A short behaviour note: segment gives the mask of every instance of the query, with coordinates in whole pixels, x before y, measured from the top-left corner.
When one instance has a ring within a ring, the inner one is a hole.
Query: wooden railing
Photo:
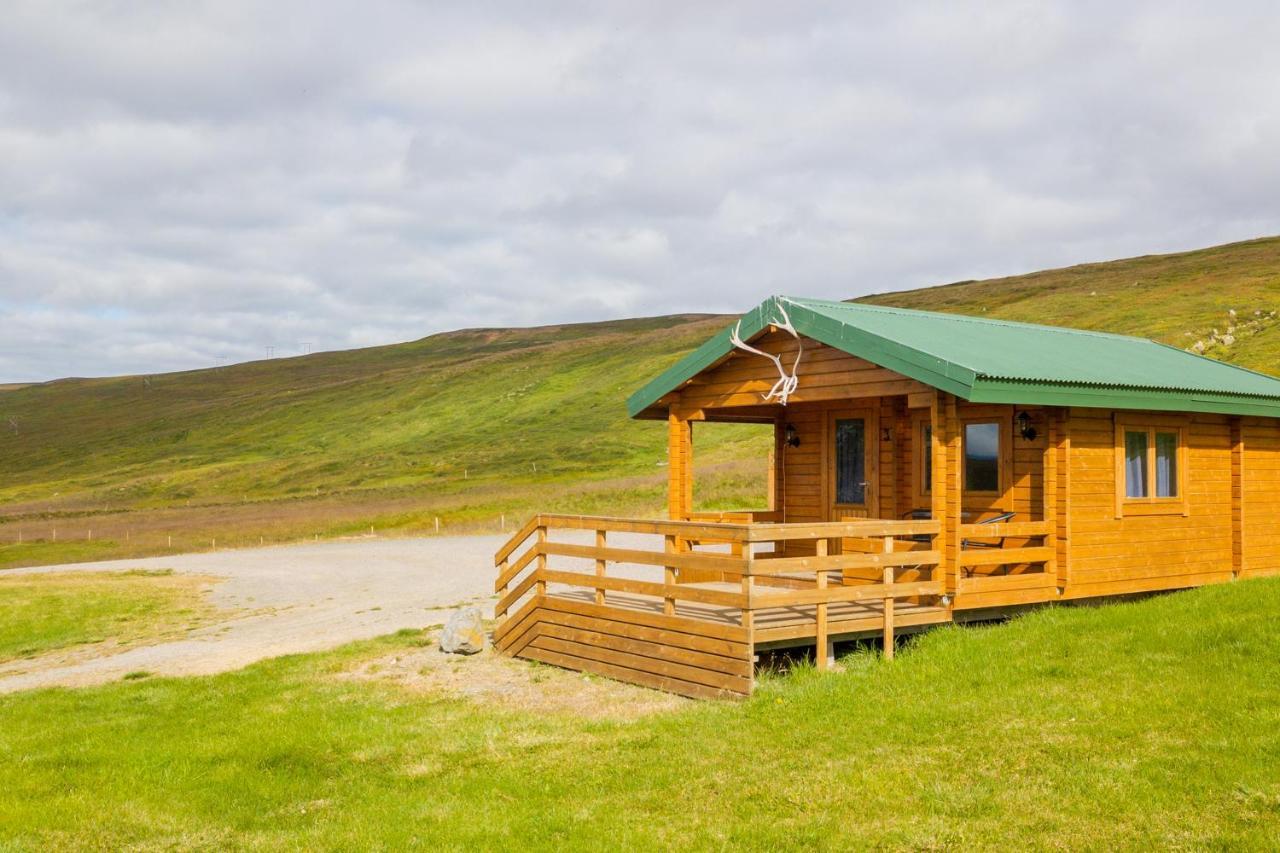
[[[1009,604],[1045,599],[1056,588],[1055,547],[1047,542],[1052,534],[1052,524],[1046,521],[1033,521],[992,524],[961,524],[959,530],[962,546],[959,556],[959,575],[956,594],[965,598],[968,604]]]
[[[588,632],[568,638],[580,655],[585,644],[619,641],[607,665],[633,669],[641,664],[624,654],[645,655],[633,622],[635,596],[660,604],[660,615],[675,622],[645,622],[645,631],[658,631],[666,648],[681,637],[742,643],[751,655],[758,634],[761,638],[814,638],[820,668],[828,665],[833,627],[855,624],[848,605],[874,603],[881,609],[855,608],[859,625],[877,617],[882,623],[885,655],[892,658],[896,600],[941,597],[945,588],[937,572],[941,554],[932,541],[942,528],[937,521],[864,520],[808,524],[736,523],[720,520],[660,521],[541,514],[530,520],[495,554],[499,649],[514,647],[511,625],[526,626],[537,622],[531,614],[546,597],[549,583],[558,595],[594,603]],[[620,563],[640,568],[641,573],[661,571],[661,577],[616,576],[609,567]],[[592,532],[592,541],[559,542],[551,536],[568,531]],[[593,570],[571,570],[550,564],[551,558],[571,558]],[[661,542],[627,541],[620,548],[610,534],[652,536]],[[699,630],[697,623],[733,626],[737,630],[724,635]],[[628,629],[615,637],[609,619],[614,617]],[[717,551],[695,550],[696,543],[721,543]],[[609,611],[617,594],[631,598]],[[770,556],[755,553],[767,543],[773,543]],[[682,669],[670,678],[689,679],[690,672]]]
[[[726,510],[722,511],[705,511],[691,512],[684,516],[686,521],[700,522],[745,524],[756,523],[777,523],[782,521],[783,513],[779,510]]]

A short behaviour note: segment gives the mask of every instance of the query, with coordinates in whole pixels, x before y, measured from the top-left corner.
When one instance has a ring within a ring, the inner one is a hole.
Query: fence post
[[[816,606],[816,665],[819,670],[826,670],[834,661],[834,651],[833,646],[828,639],[828,604],[824,601],[820,601]],[[828,539],[819,539],[816,543],[817,570],[816,577],[816,585],[818,590],[827,590],[828,580],[824,559],[828,553]]]
[[[605,529],[597,529],[595,533],[595,541],[597,552],[597,558],[595,566],[595,572],[597,576],[603,578],[606,572],[606,561],[603,556],[603,549],[605,549],[607,542],[607,534]],[[604,587],[597,587],[595,591],[595,603],[598,605],[604,605],[606,600]]]
[[[537,545],[538,549],[537,562],[537,573],[538,579],[535,585],[535,595],[540,596],[545,596],[546,590],[545,574],[547,566],[547,558],[544,547],[548,537],[548,531],[546,525],[540,525],[537,529]]]
[[[895,582],[895,568],[891,565],[885,565],[883,572],[883,582],[886,586],[883,604],[884,623],[883,632],[883,653],[886,660],[892,660],[894,656],[894,597],[892,591],[892,587]],[[884,539],[883,553],[892,555],[894,547],[894,538],[887,535]]]

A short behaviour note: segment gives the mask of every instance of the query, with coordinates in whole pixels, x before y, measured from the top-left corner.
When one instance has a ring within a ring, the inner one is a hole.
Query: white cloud
[[[104,4],[21,2],[7,6],[0,48],[0,381],[186,368],[297,350],[388,343],[457,327],[573,321],[638,314],[744,309],[772,291],[838,297],[1280,233],[1280,103],[1280,19],[1266,3],[1161,4],[1045,3],[950,4],[602,3],[427,4],[379,0],[359,6],[321,2],[162,4],[123,1]]]

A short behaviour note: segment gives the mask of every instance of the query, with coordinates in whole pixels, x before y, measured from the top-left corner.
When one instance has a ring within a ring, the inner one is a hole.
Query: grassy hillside
[[[1275,850],[1280,843],[1280,639],[1273,620],[1280,603],[1280,578],[1247,581],[1105,607],[1050,608],[988,628],[948,626],[913,639],[893,663],[866,652],[843,658],[844,672],[771,678],[751,701],[700,702],[641,718],[589,718],[524,705],[520,699],[415,685],[405,674],[440,653],[415,631],[321,655],[283,657],[218,677],[127,681],[97,689],[27,691],[0,700],[0,772],[0,849],[544,849]],[[458,683],[479,691],[484,656],[448,664]],[[534,693],[565,684],[545,667],[524,664],[520,671]],[[572,676],[580,714],[600,713],[591,681]],[[357,670],[386,677],[353,679]]]
[[[1280,374],[1280,254],[1280,236],[1183,253],[1087,264],[1023,275],[869,296],[859,301],[917,309],[959,313],[1144,336],[1186,349],[1202,341],[1206,354],[1269,373]]]
[[[144,377],[60,381],[0,391],[0,566],[352,533],[433,530],[439,515],[446,531],[497,528],[504,513],[514,518],[537,508],[578,512],[657,513],[664,503],[665,432],[659,424],[628,422],[623,402],[632,391],[722,326],[725,318],[688,315],[524,330],[473,330],[438,335],[407,344]],[[1280,237],[1173,255],[1145,257],[869,297],[869,302],[1140,334],[1277,374],[1280,366]],[[717,425],[698,431],[699,497],[705,506],[731,507],[755,504],[763,498],[765,441],[758,430]]]
[[[518,330],[475,330],[437,335],[412,343],[162,375],[50,382],[0,393],[0,566],[280,540],[362,532],[432,530],[439,515],[446,530],[496,529],[504,513],[516,518],[539,507],[581,512],[609,509],[652,513],[664,506],[666,434],[662,425],[629,421],[623,402],[631,391],[716,330],[723,321],[697,315]],[[705,495],[727,507],[758,501],[764,490],[764,448],[760,429],[718,426],[703,431],[698,449],[707,475]]]

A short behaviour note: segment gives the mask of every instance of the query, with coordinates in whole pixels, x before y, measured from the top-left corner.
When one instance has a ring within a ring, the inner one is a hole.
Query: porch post
[[[938,568],[946,595],[954,597],[958,587],[960,542],[959,529],[961,511],[960,490],[960,441],[955,397],[939,390],[934,396],[931,406],[932,459],[931,516],[941,524],[941,532],[935,540],[935,546],[942,556]]]
[[[673,408],[669,414],[669,439],[668,444],[669,466],[669,492],[668,501],[669,519],[674,520],[685,520],[692,509],[692,422],[678,414]]]
[[[1231,459],[1231,506],[1232,528],[1232,567],[1233,577],[1240,577],[1247,569],[1245,558],[1245,506],[1244,483],[1246,450],[1242,418],[1236,415],[1230,419]]]
[[[1067,408],[1054,408],[1051,413],[1052,435],[1051,443],[1054,447],[1056,481],[1054,485],[1055,505],[1055,519],[1054,542],[1056,550],[1055,559],[1058,589],[1065,590],[1071,583],[1071,567],[1070,550],[1072,513],[1071,476],[1071,457],[1070,414]]]
[[[1056,584],[1058,575],[1057,544],[1058,480],[1057,466],[1058,460],[1058,428],[1056,410],[1049,408],[1044,408],[1046,435],[1041,467],[1042,493],[1042,519],[1046,526],[1047,532],[1043,540],[1044,544],[1053,556],[1045,563],[1044,571],[1053,577]],[[1057,583],[1059,590],[1063,585]]]

